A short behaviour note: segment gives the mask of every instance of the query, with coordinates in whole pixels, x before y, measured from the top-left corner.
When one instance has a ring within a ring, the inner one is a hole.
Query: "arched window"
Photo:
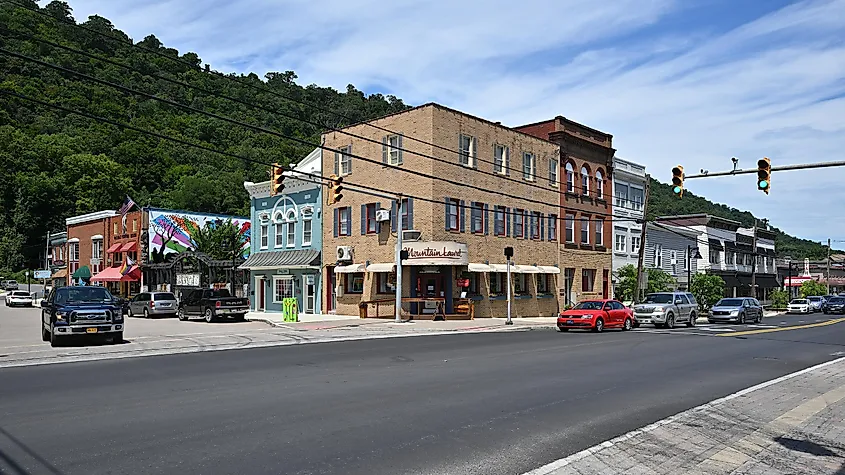
[[[278,211],[274,216],[274,241],[275,247],[284,247],[284,220],[282,212]]]
[[[566,175],[566,191],[574,194],[574,171],[573,167],[571,163],[566,163],[565,169]]]
[[[589,173],[586,167],[582,167],[581,172],[582,195],[589,196]]]
[[[286,218],[287,222],[287,226],[286,247],[290,248],[295,247],[296,231],[296,211],[292,209],[288,211]]]
[[[596,197],[599,199],[604,199],[603,192],[603,176],[600,170],[596,170]]]

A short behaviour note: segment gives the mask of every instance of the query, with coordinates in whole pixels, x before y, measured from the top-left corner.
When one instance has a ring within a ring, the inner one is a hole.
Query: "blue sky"
[[[653,176],[668,183],[673,165],[682,163],[688,172],[731,169],[731,156],[740,158],[739,168],[754,168],[758,157],[767,156],[777,165],[845,159],[845,0],[683,0],[546,1],[532,0],[206,0],[70,0],[77,21],[97,12],[138,41],[151,32],[168,46],[196,53],[218,71],[257,72],[295,70],[302,84],[314,83],[343,89],[350,83],[369,93],[394,94],[412,105],[433,101],[509,125],[519,125],[562,115],[613,134],[618,156],[644,164]],[[815,240],[845,240],[845,168],[774,173],[770,196],[757,190],[753,175],[687,181],[687,189],[715,201],[749,211],[791,234]],[[833,246],[845,250],[845,242]]]

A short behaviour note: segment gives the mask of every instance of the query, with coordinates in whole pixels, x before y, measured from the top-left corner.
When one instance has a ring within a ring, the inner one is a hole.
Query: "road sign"
[[[38,270],[34,271],[34,278],[37,279],[49,279],[52,275],[51,271],[47,270]]]

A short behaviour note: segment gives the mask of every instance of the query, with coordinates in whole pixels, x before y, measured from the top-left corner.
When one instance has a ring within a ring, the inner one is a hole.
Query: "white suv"
[[[660,292],[648,294],[643,302],[634,307],[635,319],[641,323],[651,323],[658,328],[674,328],[677,323],[685,323],[688,328],[696,325],[698,304],[695,298],[691,293],[679,292]]]

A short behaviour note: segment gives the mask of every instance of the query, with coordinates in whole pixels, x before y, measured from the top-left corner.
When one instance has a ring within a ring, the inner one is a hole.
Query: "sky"
[[[682,164],[688,174],[732,170],[731,156],[739,159],[738,168],[756,168],[757,158],[770,157],[773,166],[845,159],[845,0],[616,0],[609,2],[579,0],[199,0],[69,0],[78,22],[99,13],[137,41],[150,34],[181,52],[194,51],[215,70],[229,72],[296,71],[298,82],[345,89],[349,83],[368,93],[394,94],[410,105],[435,102],[514,127],[560,115],[612,134],[618,157],[645,165],[653,177],[669,183],[673,165]],[[751,212],[790,234],[818,241],[833,240],[833,248],[845,250],[845,167],[773,173],[770,195],[757,190],[755,174],[687,180],[686,189],[713,201]]]

